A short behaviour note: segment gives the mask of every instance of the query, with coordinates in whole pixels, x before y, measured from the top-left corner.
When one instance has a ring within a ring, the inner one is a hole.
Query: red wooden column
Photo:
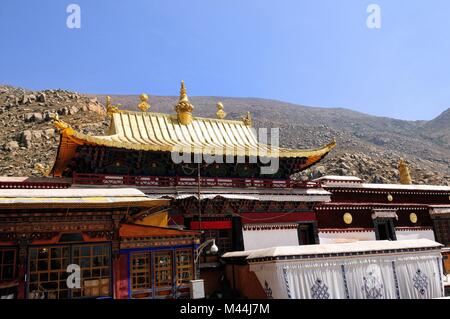
[[[128,285],[130,278],[128,278],[128,254],[120,254],[118,257],[113,259],[113,263],[114,293],[114,299],[128,299]]]
[[[20,299],[25,299],[26,284],[25,280],[26,270],[26,265],[22,264],[19,263],[18,270],[18,282],[19,280],[18,289],[18,294],[17,298]]]
[[[122,217],[121,213],[115,212],[112,216],[113,223],[112,242],[112,269],[113,291],[113,299],[121,299],[122,291],[122,280],[123,272],[121,268],[120,247],[120,231],[119,233],[120,225],[120,221]]]
[[[18,245],[19,256],[18,261],[18,294],[17,299],[25,299],[26,287],[26,283],[25,279],[27,266],[28,254],[28,246],[30,242],[29,234],[20,234],[16,241]]]

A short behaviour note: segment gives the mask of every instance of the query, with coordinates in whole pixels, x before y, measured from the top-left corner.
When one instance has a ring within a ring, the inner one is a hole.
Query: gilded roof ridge
[[[253,156],[259,156],[258,147],[267,147],[269,151],[279,151],[279,156],[286,157],[310,156],[317,152],[325,152],[327,153],[333,149],[336,144],[331,143],[321,147],[309,149],[301,149],[301,150],[277,147],[272,147],[271,145],[263,144],[258,144],[258,146],[253,147],[235,146],[231,148],[237,150],[236,155]],[[117,142],[102,138],[105,137],[111,137],[118,136],[118,134],[106,136],[92,136],[80,132],[74,131],[71,135],[76,139],[88,141],[88,143],[99,144],[106,146],[148,151],[173,151],[177,149],[170,146],[139,144],[128,142]],[[198,147],[190,146],[194,151],[199,149]],[[226,154],[221,152],[216,155],[224,155]],[[217,150],[217,148],[212,148],[212,150]],[[255,149],[257,150],[255,154]],[[269,154],[269,156],[273,154]]]
[[[176,114],[157,112],[144,112],[129,110],[121,110],[121,114],[138,115],[145,116],[149,116],[153,115],[158,116],[163,116],[168,117],[172,119],[176,119],[177,115]],[[208,117],[203,117],[195,116],[194,115],[193,120],[203,120],[201,121],[207,120],[211,121],[220,122],[234,123],[243,125],[243,124],[242,120],[223,119]]]
[[[198,145],[188,144],[190,145],[184,145],[183,141],[179,141],[175,146],[167,144],[165,145],[145,144],[128,141],[124,141],[125,136],[122,131],[111,135],[104,135],[100,136],[90,135],[76,131],[68,124],[56,118],[53,121],[56,127],[73,142],[77,144],[83,144],[83,141],[90,143],[113,147],[125,148],[137,150],[164,151],[171,151],[175,150],[177,146],[190,148],[195,151],[198,150]],[[319,152],[328,152],[336,146],[336,141],[335,139],[330,143],[319,148],[303,149],[295,149],[287,148],[256,142],[255,145],[245,143],[241,145],[227,142],[216,147],[212,145],[201,145],[201,148],[205,147],[217,150],[221,148],[230,148],[240,154],[248,156],[257,156],[261,150],[262,146],[262,151],[279,152],[278,156],[286,157],[307,156]],[[169,114],[147,112],[149,113],[133,112],[137,115],[146,116],[150,114],[158,114],[168,117],[174,116]],[[207,119],[219,122],[225,122],[228,120],[214,119]],[[235,121],[240,125],[245,126],[241,121]],[[117,113],[118,117],[128,113]]]

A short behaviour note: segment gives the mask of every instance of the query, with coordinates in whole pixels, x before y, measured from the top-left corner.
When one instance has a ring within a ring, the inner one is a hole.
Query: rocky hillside
[[[448,148],[450,147],[450,108],[434,119],[430,121],[425,123],[421,127],[421,129],[419,133],[423,138],[428,139],[438,144]]]
[[[56,112],[65,120],[82,131],[103,134],[105,114],[104,107],[94,98],[87,97],[77,93],[60,90],[48,90],[35,92],[7,86],[0,86],[0,144],[0,175],[15,176],[37,176],[42,175],[38,164],[48,168],[53,163],[59,141],[59,135],[55,130],[52,124],[50,115]]]
[[[204,97],[192,97],[191,101],[195,108],[194,113],[198,116],[215,117],[216,103],[222,100],[229,119],[238,119],[250,110],[256,127],[280,127],[281,144],[288,147],[299,148],[317,147],[330,142],[333,137],[337,139],[338,147],[322,162],[296,177],[300,178],[310,178],[326,174],[341,175],[356,175],[370,182],[398,182],[397,162],[400,157],[404,157],[410,164],[412,178],[415,183],[450,184],[450,109],[432,121],[405,121],[374,116],[339,108],[316,108],[291,104],[278,101],[250,98]],[[0,133],[0,175],[39,175],[39,170],[34,168],[36,163],[47,165],[52,163],[58,143],[58,138],[49,122],[49,113],[57,111],[62,119],[70,123],[77,129],[95,134],[101,134],[107,126],[107,121],[102,104],[106,97],[102,95],[86,95],[60,90],[50,90],[34,92],[2,85],[0,89],[0,124],[5,128]],[[177,97],[150,96],[151,111],[157,112],[172,113]],[[112,104],[122,104],[121,108],[126,109],[137,110],[138,96],[123,96],[112,96]]]

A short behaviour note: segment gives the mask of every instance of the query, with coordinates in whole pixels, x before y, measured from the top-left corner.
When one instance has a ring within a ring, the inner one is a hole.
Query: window
[[[29,299],[63,299],[68,298],[68,289],[66,281],[68,276],[66,269],[69,263],[69,246],[61,246],[57,247],[30,248],[29,263]]]
[[[155,252],[154,255],[155,282],[156,288],[172,286],[173,285],[172,278],[173,267],[172,264],[172,251],[163,251],[159,252]]]
[[[437,241],[444,245],[448,245],[450,242],[450,231],[449,233],[450,227],[450,219],[435,219],[434,222],[434,227]]]
[[[152,295],[157,297],[160,296],[166,296],[171,293],[174,285],[174,280],[176,280],[176,287],[186,284],[194,278],[194,272],[193,249],[180,249],[175,251],[138,252],[130,254],[130,276],[132,295],[133,298],[146,298]],[[155,288],[155,292],[151,291]]]
[[[16,260],[16,250],[14,249],[1,249],[0,252],[0,281],[3,281],[12,280],[15,278]]]
[[[73,258],[72,263],[79,265],[81,268],[81,289],[72,289],[73,297],[85,297],[110,296],[110,249],[109,245],[77,245],[72,247]]]
[[[177,250],[176,253],[176,265],[177,285],[179,285],[184,283],[188,283],[191,280],[193,279],[193,260],[192,251],[188,249],[184,250]]]
[[[379,240],[396,240],[396,236],[395,231],[393,220],[392,218],[376,218],[375,220],[374,218],[374,223],[376,235],[376,239]]]
[[[90,244],[86,245],[73,245],[38,247],[34,247],[30,248],[29,259],[29,275],[28,298],[33,299],[60,299],[86,297],[107,296],[111,295],[110,288],[110,246],[107,244]],[[77,289],[68,289],[67,284],[67,266],[70,264],[76,264],[80,266],[81,270],[81,288]]]
[[[152,285],[151,266],[151,262],[150,253],[135,253],[137,254],[132,254],[131,259],[131,278],[132,282],[131,286],[133,291],[146,290],[151,289]]]
[[[316,230],[315,229],[316,225],[313,223],[299,223],[297,228],[299,245],[309,245],[316,244],[316,233],[315,235]]]

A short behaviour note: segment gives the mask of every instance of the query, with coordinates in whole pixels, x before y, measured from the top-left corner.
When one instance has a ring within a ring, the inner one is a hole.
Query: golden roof
[[[187,97],[183,82],[180,92],[180,100],[176,106],[177,114],[167,114],[148,112],[136,112],[123,110],[110,112],[111,120],[109,135],[101,136],[95,136],[84,134],[75,130],[58,118],[54,117],[54,125],[60,130],[61,139],[55,164],[51,172],[56,176],[60,176],[63,170],[75,153],[77,145],[96,145],[133,150],[175,152],[215,155],[244,156],[253,156],[277,158],[307,158],[305,166],[309,166],[323,158],[335,145],[335,141],[318,149],[297,150],[272,146],[258,142],[257,133],[255,129],[251,127],[251,118],[249,113],[241,120],[235,120],[195,117],[191,114],[193,107]],[[188,115],[188,120],[184,117],[179,115]]]
[[[322,155],[328,152],[335,146],[335,141],[319,149],[299,150],[273,147],[258,142],[256,130],[240,121],[195,117],[191,123],[187,125],[180,124],[176,115],[162,114],[160,113],[124,111],[112,114],[112,119],[110,131],[112,135],[100,136],[92,136],[78,132],[56,122],[54,126],[63,127],[62,134],[68,135],[77,144],[90,144],[134,150],[155,151],[189,151],[195,153],[218,155],[260,156],[263,152],[267,152],[267,156],[284,157],[308,157],[314,155]]]

